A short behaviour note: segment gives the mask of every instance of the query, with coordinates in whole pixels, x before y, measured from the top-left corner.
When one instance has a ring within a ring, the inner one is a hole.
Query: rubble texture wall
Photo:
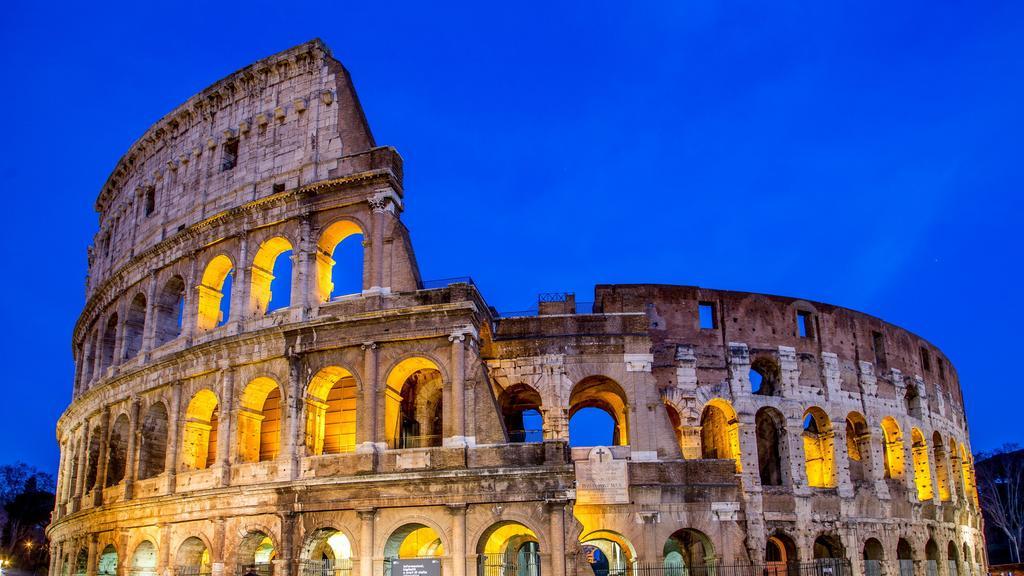
[[[436,556],[452,576],[510,569],[559,576],[652,566],[716,569],[742,565],[775,567],[840,559],[858,573],[945,576],[979,572],[985,562],[968,436],[957,373],[939,349],[905,330],[856,311],[790,298],[676,286],[598,285],[592,309],[578,310],[572,295],[543,299],[536,313],[502,318],[490,308],[470,280],[424,284],[404,225],[401,159],[393,148],[376,147],[347,72],[317,40],[270,57],[219,81],[152,126],[118,164],[96,202],[101,224],[89,258],[88,299],[72,337],[76,369],[72,403],[57,424],[61,461],[51,540],[51,575],[198,574],[386,574],[394,558]],[[569,423],[585,408],[604,411],[612,423],[604,447],[570,446]],[[281,259],[291,259],[290,301],[275,309],[270,306]],[[361,267],[361,285],[348,294],[340,292],[335,271]],[[336,247],[354,241],[362,258],[343,262]],[[540,430],[526,429],[525,414],[537,414]]]

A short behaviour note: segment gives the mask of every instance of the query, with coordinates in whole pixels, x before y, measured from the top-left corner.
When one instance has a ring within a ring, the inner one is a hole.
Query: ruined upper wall
[[[135,255],[197,223],[244,203],[325,179],[343,176],[353,170],[338,159],[371,149],[375,144],[348,73],[320,40],[313,40],[262,60],[224,78],[194,96],[150,127],[119,161],[100,193],[95,206],[100,215],[99,228],[89,252],[88,295]]]

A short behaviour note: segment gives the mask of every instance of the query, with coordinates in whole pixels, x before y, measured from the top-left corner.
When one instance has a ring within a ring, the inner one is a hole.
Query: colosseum
[[[317,39],[252,64],[204,89],[150,127],[121,158],[98,195],[99,229],[89,253],[86,303],[73,332],[74,397],[56,426],[61,458],[51,536],[50,576],[436,576],[964,576],[984,574],[985,556],[968,433],[956,370],[940,350],[915,334],[860,312],[796,298],[668,285],[598,285],[586,305],[570,294],[545,294],[530,312],[500,314],[469,278],[423,281],[402,215],[405,205],[402,160],[394,148],[376,145],[347,71]]]

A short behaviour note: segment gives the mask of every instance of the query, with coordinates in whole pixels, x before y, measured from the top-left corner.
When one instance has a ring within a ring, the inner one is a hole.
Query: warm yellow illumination
[[[804,414],[804,426],[803,437],[805,464],[808,486],[822,488],[831,488],[835,486],[834,432],[827,414],[821,409],[817,407],[811,407]]]
[[[941,435],[936,431],[933,435],[933,444],[932,448],[934,456],[936,475],[936,487],[941,501],[948,501],[951,497],[951,492],[948,471],[949,458],[944,446]]]
[[[903,479],[905,474],[903,438],[900,428],[895,419],[890,416],[883,419],[881,425],[883,432],[883,440],[884,474],[885,478],[898,479]]]
[[[218,400],[216,394],[206,388],[196,393],[190,401],[186,411],[182,442],[182,450],[181,459],[183,468],[187,470],[205,469],[214,463],[216,458],[218,421],[217,412]]]
[[[317,245],[316,266],[317,274],[318,302],[326,302],[330,300],[334,287],[332,279],[332,273],[335,262],[332,256],[338,244],[350,236],[363,233],[359,226],[353,222],[346,220],[341,220],[332,224],[323,232]]]
[[[241,398],[238,414],[238,457],[240,462],[253,462],[275,460],[280,448],[281,416],[281,398],[279,388],[275,381],[265,376],[253,380],[245,389]]]
[[[352,375],[345,369],[335,366],[330,366],[319,371],[311,380],[307,394],[306,445],[311,455],[331,454],[354,451],[355,446],[356,422],[356,386]]]
[[[930,470],[929,459],[929,449],[922,433],[918,428],[912,428],[912,452],[914,468],[914,479],[917,490],[918,499],[921,501],[931,500],[934,496]]]
[[[716,398],[709,401],[702,412],[701,423],[701,436],[702,458],[709,459],[730,459],[735,461],[737,474],[742,471],[739,442],[739,424],[737,414],[729,402],[723,399]]]
[[[292,250],[292,246],[288,240],[279,236],[265,241],[260,246],[254,259],[251,271],[250,300],[250,310],[256,314],[265,314],[272,298],[271,283],[275,277],[274,273],[275,265],[279,256],[285,252]]]
[[[506,522],[491,528],[488,535],[481,541],[482,553],[487,554],[514,554],[527,542],[538,542],[538,538],[534,532],[522,524],[514,522]]]
[[[414,530],[404,538],[399,548],[398,557],[403,559],[406,558],[439,557],[445,554],[443,545],[441,539],[433,529],[429,527],[423,526]]]
[[[200,330],[209,330],[218,326],[222,320],[220,306],[223,295],[224,282],[233,269],[233,265],[230,259],[224,255],[218,255],[209,262],[202,276],[201,283],[197,288],[198,294],[197,325]]]
[[[422,357],[413,357],[403,361],[392,369],[386,379],[384,420],[385,428],[385,439],[391,448],[440,445],[440,438],[432,438],[441,434],[437,428],[437,417],[441,408],[441,391],[443,387],[438,366],[430,360]],[[408,438],[416,438],[406,442],[401,442],[404,433]]]
[[[593,407],[603,410],[613,419],[615,428],[612,435],[612,444],[624,446],[629,444],[629,436],[628,417],[626,407],[626,396],[620,385],[610,378],[599,376],[592,376],[583,379],[576,384],[572,390],[569,401],[570,408],[568,414],[570,419],[582,408]]]

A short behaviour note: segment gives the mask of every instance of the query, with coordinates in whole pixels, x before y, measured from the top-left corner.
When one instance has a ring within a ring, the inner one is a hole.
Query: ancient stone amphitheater
[[[57,504],[50,529],[53,575],[384,576],[391,573],[456,576],[845,576],[964,576],[982,571],[984,554],[969,442],[957,373],[941,351],[912,333],[860,312],[800,299],[681,286],[598,285],[588,305],[567,294],[542,296],[532,312],[499,315],[471,280],[423,281],[401,216],[405,203],[401,156],[375,143],[347,71],[318,40],[267,58],[218,81],[151,126],[120,160],[96,200],[100,229],[89,252],[87,302],[73,333],[76,368],[73,401],[56,426],[61,455]]]

